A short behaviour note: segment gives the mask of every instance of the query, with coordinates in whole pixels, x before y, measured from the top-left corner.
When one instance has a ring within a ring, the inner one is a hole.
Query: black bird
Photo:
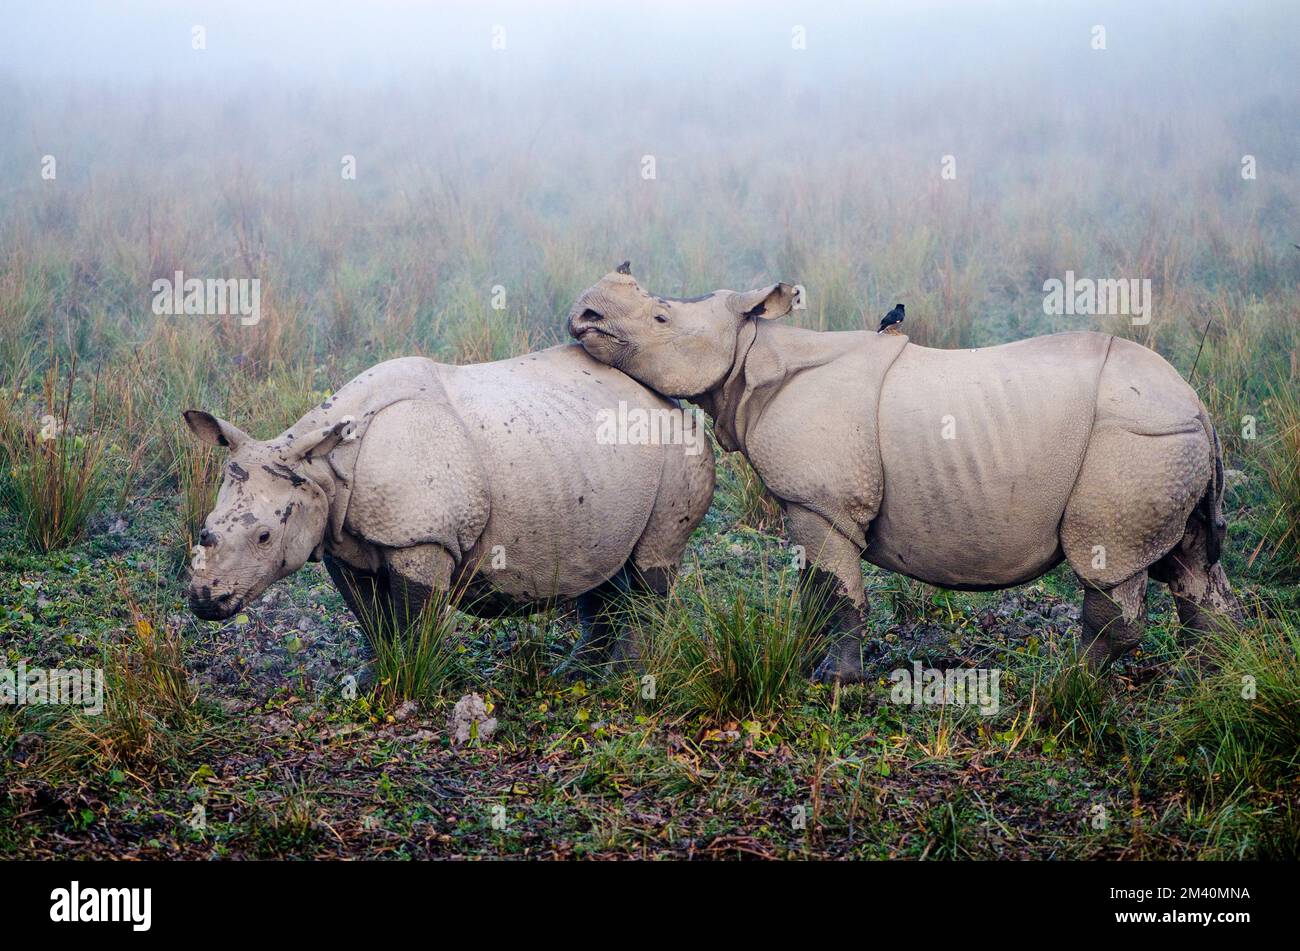
[[[877,334],[881,333],[890,328],[902,323],[905,318],[905,309],[903,303],[899,303],[882,318]]]

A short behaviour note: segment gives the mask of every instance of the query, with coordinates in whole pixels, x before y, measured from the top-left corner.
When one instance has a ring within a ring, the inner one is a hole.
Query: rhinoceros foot
[[[831,684],[836,683],[845,684],[862,683],[872,678],[878,665],[884,660],[886,652],[879,642],[860,638],[856,636],[846,636],[841,639],[828,653],[814,671],[813,680],[820,683]]]
[[[641,653],[638,641],[630,631],[619,635],[600,639],[581,637],[564,661],[553,671],[553,676],[569,682],[581,679],[602,680],[616,674],[639,669],[641,664]]]

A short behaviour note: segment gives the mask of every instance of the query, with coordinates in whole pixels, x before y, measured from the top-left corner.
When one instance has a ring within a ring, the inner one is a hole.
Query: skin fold
[[[1129,341],[1098,333],[1058,333],[996,347],[949,351],[918,347],[902,334],[811,331],[770,322],[791,312],[795,289],[784,283],[745,292],[722,290],[688,301],[647,294],[623,267],[584,292],[570,309],[569,331],[593,357],[666,395],[693,400],[715,420],[715,436],[725,450],[742,452],[783,508],[791,543],[802,547],[808,563],[805,590],[832,599],[831,651],[816,672],[822,680],[860,681],[868,674],[874,648],[867,640],[861,560],[942,587],[972,590],[1000,589],[1025,583],[1067,560],[1084,587],[1083,648],[1092,664],[1103,666],[1135,647],[1142,633],[1146,579],[1168,583],[1185,626],[1199,631],[1237,608],[1221,566],[1223,469],[1218,438],[1199,397],[1160,355]]]
[[[189,596],[194,613],[209,620],[229,617],[275,581],[296,571],[309,560],[321,560],[371,638],[415,615],[435,589],[461,592],[461,609],[484,616],[533,612],[560,601],[577,601],[583,634],[572,660],[590,664],[635,660],[631,633],[608,621],[616,599],[631,593],[667,594],[690,535],[708,510],[714,485],[713,451],[701,427],[700,445],[600,438],[600,415],[632,410],[677,411],[675,404],[568,345],[498,362],[456,367],[414,357],[387,361],[362,373],[280,435],[268,441],[254,440],[224,420],[193,409],[184,415],[190,428],[202,441],[230,449],[216,506],[208,517],[193,561]]]

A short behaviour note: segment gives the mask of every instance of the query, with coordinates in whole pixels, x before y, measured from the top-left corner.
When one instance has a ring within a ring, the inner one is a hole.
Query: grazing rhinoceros
[[[362,373],[280,435],[268,441],[254,440],[229,423],[194,409],[183,414],[190,428],[202,441],[231,449],[215,509],[207,517],[194,558],[189,596],[193,612],[204,619],[225,619],[309,560],[321,560],[369,637],[377,637],[375,602],[385,623],[413,617],[434,589],[462,591],[461,609],[482,616],[532,612],[554,602],[576,598],[583,633],[571,661],[631,661],[636,646],[625,630],[616,637],[607,609],[609,600],[628,591],[667,594],[688,540],[709,507],[714,485],[713,452],[704,429],[674,405],[570,344],[499,362],[458,367],[413,357],[387,361]],[[685,425],[673,431],[625,428],[624,440],[610,423],[619,412],[635,418],[681,414]]]
[[[1223,469],[1217,436],[1200,399],[1164,359],[1138,344],[1101,333],[1061,333],[988,348],[946,351],[910,345],[906,336],[858,332],[816,332],[767,322],[791,311],[794,290],[786,283],[741,293],[723,290],[690,301],[658,297],[642,290],[623,266],[580,295],[569,316],[570,333],[596,358],[663,394],[694,400],[715,420],[715,436],[726,451],[742,451],[783,508],[792,542],[804,548],[815,590],[833,589],[832,652],[816,671],[819,679],[861,680],[865,604],[860,559],[943,588],[995,590],[1029,582],[1066,559],[1084,584],[1083,639],[1088,658],[1099,666],[1130,651],[1141,639],[1147,575],[1169,584],[1183,624],[1203,631],[1215,613],[1232,613],[1236,606],[1221,565]]]

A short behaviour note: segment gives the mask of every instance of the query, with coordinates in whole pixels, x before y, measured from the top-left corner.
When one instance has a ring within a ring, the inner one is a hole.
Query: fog
[[[1261,269],[1257,261],[1286,245],[1299,201],[1300,5],[1293,3],[541,4],[285,3],[30,5],[7,12],[0,40],[0,220],[9,241],[82,261],[125,243],[107,267],[126,276],[104,305],[138,306],[149,273],[177,265],[252,268],[245,240],[255,235],[274,284],[315,311],[322,264],[356,291],[361,314],[387,308],[398,283],[414,308],[443,314],[451,286],[523,285],[533,341],[554,339],[555,312],[603,269],[628,256],[667,294],[783,277],[813,286],[819,327],[850,325],[903,292],[963,316],[930,342],[963,342],[1005,335],[989,321],[1033,304],[1045,277],[1080,268],[1152,278],[1158,295],[1172,299],[1185,276],[1218,287],[1227,263],[1254,292],[1294,280],[1289,259]],[[59,189],[39,177],[44,157],[57,159]],[[350,156],[356,178],[340,175]]]

